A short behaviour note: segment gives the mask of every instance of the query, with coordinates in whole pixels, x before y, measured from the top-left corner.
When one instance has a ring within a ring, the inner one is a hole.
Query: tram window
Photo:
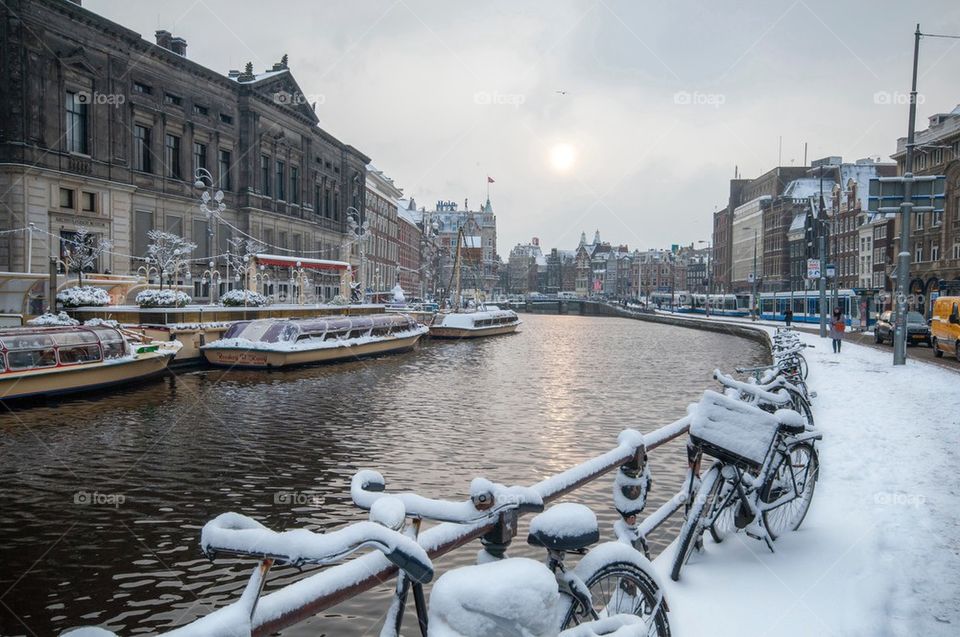
[[[14,370],[23,370],[37,368],[53,367],[57,365],[55,350],[51,349],[45,349],[41,350],[24,350],[8,351],[8,357],[9,369]]]
[[[59,348],[59,353],[60,364],[76,364],[92,362],[100,360],[100,351],[98,345],[81,345],[73,347]]]
[[[795,314],[802,314],[806,313],[805,308],[805,299],[802,297],[793,299],[793,310]]]

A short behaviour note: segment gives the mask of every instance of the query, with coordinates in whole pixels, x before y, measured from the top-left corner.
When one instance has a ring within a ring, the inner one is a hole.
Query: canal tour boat
[[[136,382],[164,373],[181,346],[176,342],[164,343],[151,341],[137,342],[118,328],[106,325],[75,326],[0,328],[0,401],[9,401],[32,397],[65,394]]]
[[[204,356],[209,363],[217,366],[266,369],[335,361],[379,354],[410,350],[429,329],[407,314],[375,314],[363,316],[351,316],[305,319],[264,319],[238,322],[229,328],[222,339],[201,347]]]
[[[495,308],[488,308],[467,312],[455,312],[444,314],[438,314],[430,328],[430,337],[435,338],[459,339],[464,338],[474,338],[506,334],[515,332],[522,322],[514,311]]]

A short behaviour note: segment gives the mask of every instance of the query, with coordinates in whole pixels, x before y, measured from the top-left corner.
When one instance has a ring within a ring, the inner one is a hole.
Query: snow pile
[[[893,367],[891,352],[847,342],[839,355],[815,335],[800,334],[801,340],[817,347],[803,352],[810,366],[809,385],[818,395],[812,406],[825,438],[817,446],[820,456],[820,476],[809,513],[798,531],[783,535],[775,542],[776,553],[771,553],[759,542],[739,533],[717,545],[706,532],[704,553],[694,553],[678,584],[662,576],[671,610],[671,630],[678,635],[774,635],[788,637],[814,634],[854,636],[954,636],[960,625],[960,559],[956,550],[960,525],[960,482],[956,470],[955,450],[960,428],[960,377],[947,369],[910,359],[904,367]],[[668,574],[676,547],[669,547],[654,563],[659,573]]]
[[[102,326],[114,328],[119,328],[120,326],[119,322],[111,319],[106,319],[94,318],[86,321],[84,323],[85,326],[92,327]]]
[[[28,321],[27,324],[31,326],[72,326],[79,325],[79,321],[72,318],[63,311],[56,314],[48,312]]]
[[[154,308],[183,307],[191,302],[191,297],[184,292],[172,290],[157,290],[149,289],[138,293],[135,300],[138,306],[142,308]]]
[[[331,299],[329,303],[330,305],[343,306],[350,304],[350,300],[343,296],[338,294]]]
[[[569,502],[554,505],[532,519],[529,529],[531,534],[540,533],[550,536],[584,536],[598,532],[598,525],[595,513],[589,508],[581,504]]]
[[[562,608],[557,582],[554,575],[541,563],[527,558],[511,558],[505,560],[451,570],[442,575],[433,586],[429,608],[430,637],[487,637],[493,635],[522,635],[532,637],[552,637],[556,635]]]
[[[253,291],[247,290],[230,290],[220,297],[220,302],[223,306],[232,307],[258,307],[268,305],[268,299],[263,295]]]
[[[111,301],[109,294],[104,290],[100,288],[89,286],[67,288],[57,293],[56,299],[59,303],[66,308],[86,307],[100,307],[109,305]]]

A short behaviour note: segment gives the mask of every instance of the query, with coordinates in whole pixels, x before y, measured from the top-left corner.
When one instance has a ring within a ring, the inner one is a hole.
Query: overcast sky
[[[485,196],[487,174],[495,179],[490,195],[498,217],[499,251],[505,260],[512,246],[537,235],[545,247],[574,248],[581,232],[599,229],[604,239],[642,249],[710,239],[712,210],[724,205],[735,166],[748,178],[775,167],[782,135],[782,165],[802,165],[805,141],[809,160],[828,155],[888,158],[906,127],[914,24],[926,32],[960,34],[960,1],[948,0],[916,2],[820,0],[724,2],[577,0],[518,1],[367,0],[246,2],[235,0],[169,0],[159,3],[118,0],[84,0],[84,6],[151,39],[159,27],[187,39],[189,58],[224,73],[251,60],[259,73],[288,53],[290,69],[307,96],[316,101],[322,127],[365,153],[421,206],[447,198],[476,207]],[[949,111],[960,102],[960,40],[924,39],[921,44],[918,130],[932,113]]]

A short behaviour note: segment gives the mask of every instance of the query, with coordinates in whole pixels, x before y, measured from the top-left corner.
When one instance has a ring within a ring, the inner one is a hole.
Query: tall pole
[[[903,200],[901,204],[901,226],[900,251],[898,255],[897,274],[896,320],[894,338],[894,365],[905,365],[906,357],[906,336],[907,290],[911,257],[910,248],[910,234],[912,203],[913,158],[915,134],[918,59],[921,33],[919,24],[916,24],[911,88],[909,104],[908,133],[905,156],[903,182]]]
[[[712,249],[713,250],[712,244],[708,244],[707,263],[707,294],[705,306],[705,313],[708,318],[710,313],[711,276]]]
[[[819,293],[819,300],[820,326],[819,333],[821,338],[825,338],[827,333],[826,292],[825,265],[826,250],[825,239],[825,231],[823,187],[823,166],[821,163],[820,168],[820,192],[818,218],[819,233],[818,242],[818,256],[820,264],[820,274],[818,283]]]
[[[33,232],[34,227],[33,223],[28,223],[27,232],[28,239],[27,239],[26,262],[26,273],[32,273],[32,254]]]
[[[757,253],[758,229],[754,228],[755,239],[754,242],[752,288],[752,300],[755,319],[759,320],[760,316],[759,305],[757,294]]]

